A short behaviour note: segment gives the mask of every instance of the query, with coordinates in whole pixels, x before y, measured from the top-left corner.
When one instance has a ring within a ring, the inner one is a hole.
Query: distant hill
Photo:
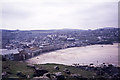
[[[88,39],[95,41],[95,38],[101,36],[101,37],[103,36],[107,38],[108,36],[109,38],[109,40],[113,41],[120,42],[120,38],[118,37],[120,34],[120,28],[111,28],[107,27],[109,28],[102,28],[93,30],[89,30],[73,29],[59,29],[53,30],[55,29],[51,30],[7,30],[3,29],[1,30],[2,32],[2,40],[4,45],[8,43],[9,43],[10,40],[14,40],[14,39],[18,40],[21,39],[19,40],[34,38],[34,37],[38,37],[43,35],[45,36],[49,34],[55,34],[53,33],[58,34],[64,34],[68,35],[71,34],[71,35],[81,37],[81,40],[86,40],[84,39],[90,40]]]

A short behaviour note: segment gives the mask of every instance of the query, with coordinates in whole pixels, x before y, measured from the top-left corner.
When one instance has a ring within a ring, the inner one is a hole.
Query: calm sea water
[[[111,63],[117,65],[118,65],[118,43],[116,43],[112,45],[94,45],[83,47],[77,47],[71,48],[60,50],[55,51],[46,53],[30,59],[25,62],[36,64],[54,63],[60,64],[71,65],[76,63],[83,64],[88,64],[92,63],[96,64],[107,63],[105,64]]]

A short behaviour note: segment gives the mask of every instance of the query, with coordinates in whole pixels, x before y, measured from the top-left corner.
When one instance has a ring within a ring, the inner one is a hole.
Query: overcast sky
[[[32,30],[51,29],[61,29],[65,28],[82,29],[93,29],[107,27],[118,27],[118,1],[120,0],[2,0],[2,29],[12,29],[28,30]]]

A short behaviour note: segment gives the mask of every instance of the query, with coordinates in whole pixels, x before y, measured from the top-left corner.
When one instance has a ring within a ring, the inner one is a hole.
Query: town
[[[116,65],[114,65],[110,63],[109,64],[103,63],[98,65],[98,66],[93,63],[87,64],[83,64],[75,63],[71,65],[67,66],[69,65],[51,63],[43,64],[32,64],[25,62],[26,60],[39,55],[44,54],[47,52],[63,49],[67,48],[76,47],[85,47],[90,45],[94,45],[98,44],[102,46],[100,47],[104,47],[100,44],[108,45],[106,44],[113,45],[114,43],[118,43],[120,42],[120,38],[119,36],[120,32],[120,28],[101,28],[103,29],[89,30],[67,29],[57,30],[31,30],[27,31],[17,30],[2,30],[2,46],[0,50],[2,58],[2,73],[1,73],[3,80],[8,78],[13,79],[17,79],[38,80],[40,79],[44,80],[81,80],[88,80],[92,79],[99,80],[117,80],[120,78],[120,74],[119,71],[120,67]]]
[[[2,48],[0,50],[2,53],[2,59],[5,60],[5,59],[19,61],[23,61],[25,60],[33,57],[44,53],[47,52],[62,49],[73,47],[78,47],[90,45],[99,44],[111,44],[120,42],[120,38],[118,37],[120,33],[119,34],[120,30],[119,28],[104,28],[100,29],[92,30],[88,30],[70,29],[52,30],[31,30],[27,31],[17,30],[2,30]]]

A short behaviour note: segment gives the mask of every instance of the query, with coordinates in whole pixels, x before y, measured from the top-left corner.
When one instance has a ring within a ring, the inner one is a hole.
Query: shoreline
[[[94,44],[83,46],[81,46],[77,47],[79,46],[65,48],[61,49],[53,50],[45,52],[42,52],[41,54],[31,57],[33,58],[41,55],[44,54],[56,51],[67,49],[74,48],[86,47],[90,46],[99,45],[109,45],[118,44],[118,47],[120,47],[120,43],[116,43],[118,42],[111,44]],[[26,60],[24,61],[26,61],[29,59]],[[30,59],[32,58],[28,58]]]
[[[72,62],[69,64],[68,63],[67,61],[67,63],[64,61],[68,60],[70,59],[67,59],[65,60],[64,58],[60,60],[62,61],[57,60],[57,57],[59,60],[60,56],[59,58],[60,55],[62,57],[61,55],[67,56],[69,57],[69,55],[66,55],[64,54],[66,53],[67,54],[69,53],[71,56],[72,53],[72,52],[70,53],[69,50],[72,50],[73,51],[75,48],[75,50],[80,48],[84,49],[85,47],[86,49],[89,48],[94,49],[96,47],[96,46],[100,48],[101,46],[103,48],[107,46],[110,47],[111,46],[115,47],[115,46],[119,45],[119,43],[115,43],[112,45],[102,45],[104,44],[100,45],[91,45],[79,47],[75,47],[63,49],[58,50],[54,51],[46,52],[34,57],[25,61],[28,63],[35,64],[42,64],[51,63],[62,64],[69,65],[74,64],[86,64],[86,62],[83,63],[83,62],[80,63],[79,60],[76,62],[72,63]],[[88,63],[87,64],[93,63],[96,64],[97,62],[98,61],[94,62],[96,61],[93,62],[91,61]],[[114,61],[113,63],[112,61],[112,64],[115,65],[117,64],[113,64],[114,63],[118,63]],[[105,63],[103,62],[99,62],[98,64]],[[116,54],[116,52],[118,51],[114,50]],[[48,60],[46,60],[47,57]],[[51,58],[51,60],[48,59]],[[109,64],[111,64],[110,61]],[[94,48],[90,48],[93,47],[94,47]],[[96,52],[98,52],[97,50]],[[65,52],[68,52],[68,53],[67,53]],[[107,62],[106,64],[108,64]],[[70,57],[71,58],[73,57]],[[74,57],[73,58],[74,60]]]

